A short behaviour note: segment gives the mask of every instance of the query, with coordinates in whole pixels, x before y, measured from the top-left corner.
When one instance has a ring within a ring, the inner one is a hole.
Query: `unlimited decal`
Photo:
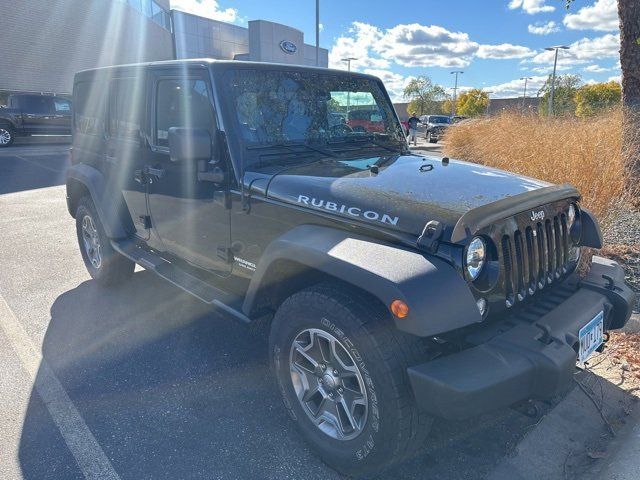
[[[329,211],[364,218],[371,221],[377,221],[386,224],[397,225],[399,217],[377,212],[372,210],[364,210],[358,207],[349,206],[307,196],[303,195],[299,195],[297,201],[302,204]]]

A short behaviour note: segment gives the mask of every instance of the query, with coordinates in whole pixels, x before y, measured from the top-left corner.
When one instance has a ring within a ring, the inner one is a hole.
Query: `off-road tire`
[[[387,310],[367,296],[347,286],[330,284],[320,284],[292,295],[279,308],[272,323],[269,346],[271,363],[285,407],[305,439],[326,463],[343,474],[355,476],[367,476],[379,473],[419,451],[424,445],[433,419],[416,408],[407,373],[407,367],[425,361],[426,353],[421,339],[397,330]],[[349,347],[364,378],[367,392],[368,414],[360,435],[348,440],[333,438],[322,431],[312,422],[299,400],[293,385],[290,367],[290,354],[293,342],[305,329],[318,329],[330,334]]]
[[[2,136],[2,139],[0,139],[0,148],[8,147],[12,145],[15,139],[15,133],[13,129],[9,126],[5,125],[0,125],[0,136]],[[7,139],[8,136],[8,141]]]
[[[90,196],[85,196],[79,200],[75,217],[78,242],[84,263],[91,277],[104,286],[112,286],[124,282],[130,278],[133,273],[135,267],[135,263],[120,254],[113,248],[97,213],[93,202]],[[83,221],[86,221],[84,217],[89,217],[96,232],[100,247],[100,261],[98,265],[94,265],[89,256],[83,237]]]

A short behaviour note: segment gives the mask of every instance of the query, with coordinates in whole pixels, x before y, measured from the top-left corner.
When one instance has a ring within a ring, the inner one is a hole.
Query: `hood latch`
[[[442,224],[438,221],[432,220],[427,223],[424,228],[421,235],[417,238],[417,245],[418,247],[431,253],[435,253],[437,251],[439,242],[443,232]]]

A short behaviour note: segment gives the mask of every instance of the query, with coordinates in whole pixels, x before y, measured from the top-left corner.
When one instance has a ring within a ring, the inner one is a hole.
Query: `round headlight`
[[[571,204],[568,210],[567,217],[567,226],[569,230],[573,227],[576,217],[576,209],[574,204]]]
[[[474,237],[467,248],[466,259],[466,269],[471,280],[476,280],[484,265],[486,256],[486,246],[484,241],[479,237]]]

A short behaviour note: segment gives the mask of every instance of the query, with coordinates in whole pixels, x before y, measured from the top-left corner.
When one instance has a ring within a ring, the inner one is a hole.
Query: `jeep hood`
[[[512,196],[534,191],[551,185],[545,182],[466,162],[452,160],[447,164],[436,158],[411,155],[402,156],[361,158],[356,160],[326,159],[319,162],[293,167],[264,170],[245,177],[245,183],[250,183],[254,193],[260,193],[270,198],[351,220],[358,220],[380,227],[418,236],[428,221],[435,220],[442,223],[444,240],[450,240],[453,228],[461,217],[471,210]],[[372,172],[371,165],[378,165],[378,173]]]

